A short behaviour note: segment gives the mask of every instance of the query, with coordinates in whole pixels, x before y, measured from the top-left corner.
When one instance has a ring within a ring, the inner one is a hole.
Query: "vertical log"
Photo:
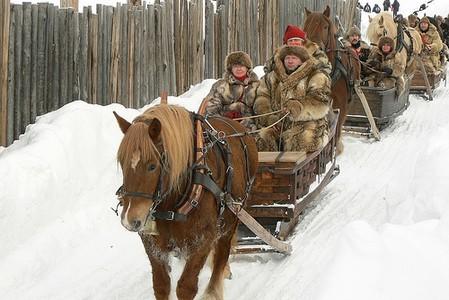
[[[25,127],[32,122],[30,117],[31,97],[31,52],[32,48],[31,41],[31,30],[32,26],[31,11],[31,3],[23,3],[23,39],[22,60],[23,64],[21,80],[23,80],[23,84],[20,98],[22,102],[21,112],[22,118],[22,123],[21,132],[25,132]]]
[[[21,111],[22,101],[21,97],[22,79],[22,45],[23,13],[21,5],[13,5],[13,16],[15,21],[15,25],[14,52],[14,90],[13,94],[14,108],[14,139],[18,138],[21,132]]]
[[[112,22],[112,29],[111,62],[111,73],[109,89],[111,97],[111,101],[118,102],[119,95],[118,92],[118,76],[119,56],[119,52],[120,22],[121,21],[120,16],[120,4],[117,4],[116,9],[114,10]]]
[[[154,100],[157,97],[156,92],[157,88],[156,87],[156,81],[157,83],[156,76],[155,56],[157,50],[154,43],[155,39],[155,14],[154,5],[148,5],[148,33],[149,45],[148,49],[149,59],[148,65],[149,64],[148,70],[149,74],[148,73],[149,87],[149,97],[150,101]]]
[[[46,103],[45,112],[52,111],[58,108],[57,106],[55,107],[53,102],[54,96],[54,84],[58,84],[54,80],[54,73],[57,66],[55,63],[55,35],[54,37],[56,14],[56,8],[50,3],[47,8],[47,26],[46,33],[47,31],[46,46],[46,53],[47,57],[46,62],[47,62],[46,71],[47,69],[46,78],[46,94],[47,96],[45,100]]]
[[[10,120],[8,120],[8,65],[9,43],[10,15],[10,0],[0,0],[0,145],[5,146],[9,144],[7,127]]]
[[[88,23],[88,18],[89,12],[87,7],[83,7],[83,12],[80,16],[80,52],[79,56],[80,60],[79,65],[79,75],[80,95],[80,99],[85,100],[83,101],[88,101],[87,77],[88,75],[88,46],[89,48],[88,40],[89,42],[88,35],[89,30]]]

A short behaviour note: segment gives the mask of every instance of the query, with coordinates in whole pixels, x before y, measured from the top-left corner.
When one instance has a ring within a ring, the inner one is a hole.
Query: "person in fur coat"
[[[346,33],[342,42],[344,46],[353,49],[357,54],[360,60],[364,62],[367,60],[370,52],[370,46],[365,42],[361,40],[361,33],[357,26],[352,26]]]
[[[378,45],[372,48],[367,63],[372,70],[368,69],[366,71],[368,75],[368,83],[370,87],[377,86],[387,88],[397,87],[398,94],[401,94],[404,90],[404,78],[402,72],[401,73],[402,67],[395,58],[396,51],[394,51],[395,47],[395,41],[391,38],[386,36],[379,39]]]
[[[284,45],[293,46],[301,46],[307,49],[308,53],[312,56],[319,62],[320,62],[320,66],[325,73],[331,74],[332,70],[332,66],[328,59],[326,53],[320,49],[319,45],[312,41],[307,38],[307,33],[297,26],[289,24],[291,25],[287,25],[286,29],[284,33],[283,40]],[[275,65],[275,61],[276,51],[273,56],[265,62],[264,71],[266,74],[270,72],[274,69]],[[275,50],[278,51],[279,48]]]
[[[422,52],[422,56],[423,62],[427,71],[433,73],[440,68],[440,52],[443,48],[443,44],[439,34],[436,27],[431,23],[427,17],[423,17],[416,28],[421,35],[422,40],[424,45]]]
[[[256,138],[259,151],[296,151],[313,152],[323,147],[328,141],[329,128],[327,116],[331,108],[331,82],[328,74],[320,68],[319,62],[311,56],[305,47],[291,46],[286,45],[277,50],[274,58],[275,64],[274,69],[263,77],[257,90],[253,110],[258,115],[283,110],[282,112],[261,117],[257,119],[258,128],[263,128]],[[277,126],[268,128],[266,127],[276,122],[287,112],[288,116]]]
[[[256,90],[259,84],[259,80],[257,76],[252,70],[252,62],[248,54],[241,51],[229,53],[225,60],[225,71],[222,79],[220,79],[212,86],[211,90],[206,98],[207,102],[206,107],[206,114],[211,115],[221,115],[232,119],[251,116],[254,114],[252,109],[254,102]],[[255,130],[256,126],[253,120],[249,119],[241,120],[241,123],[250,130]]]

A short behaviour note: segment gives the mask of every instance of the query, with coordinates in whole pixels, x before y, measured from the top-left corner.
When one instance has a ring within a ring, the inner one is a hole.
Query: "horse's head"
[[[393,16],[388,12],[382,12],[373,18],[369,17],[369,24],[367,30],[367,36],[371,42],[377,44],[380,38],[384,36],[387,36],[395,39],[397,34],[397,26],[394,21]]]
[[[168,198],[174,193],[179,192],[182,187],[187,168],[191,164],[193,156],[193,128],[189,112],[181,107],[165,105],[159,105],[151,108],[130,123],[113,112],[124,135],[118,151],[118,160],[121,166],[123,174],[123,184],[117,193],[120,203],[123,207],[121,214],[121,224],[130,231],[148,231],[153,234],[157,233],[152,215],[158,205],[167,205]]]
[[[331,44],[335,37],[336,32],[336,28],[330,20],[330,9],[328,5],[323,13],[319,12],[312,12],[305,8],[306,18],[304,24],[304,30],[307,34],[308,39],[318,44],[321,49],[325,51],[331,49]]]

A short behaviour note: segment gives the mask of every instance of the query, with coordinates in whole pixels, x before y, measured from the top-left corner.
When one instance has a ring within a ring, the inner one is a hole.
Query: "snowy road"
[[[293,252],[288,258],[276,254],[237,256],[232,258],[233,279],[225,282],[225,299],[449,299],[449,201],[446,190],[449,180],[449,88],[440,87],[432,103],[412,95],[410,108],[384,131],[380,142],[369,141],[365,138],[345,137],[345,152],[338,160],[342,172],[323,192],[299,224],[291,241]],[[111,113],[114,109],[130,120],[140,112],[115,105],[104,107],[75,102],[40,118],[36,125],[30,127],[20,141],[0,153],[0,222],[2,230],[0,237],[0,292],[3,299],[152,299],[151,274],[148,261],[137,235],[126,231],[109,208],[115,204],[114,193],[122,180],[114,157],[121,137]],[[182,102],[195,109],[195,102],[203,98],[214,81],[209,80],[191,90],[181,98],[172,98],[168,100]],[[173,286],[182,269],[182,262],[173,258]],[[205,288],[210,271],[206,269],[200,274],[200,291]]]

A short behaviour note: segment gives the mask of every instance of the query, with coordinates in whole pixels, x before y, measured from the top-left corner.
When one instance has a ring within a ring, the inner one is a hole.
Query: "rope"
[[[276,113],[282,112],[282,110],[278,110],[276,111],[267,113],[251,116],[245,117],[235,118],[232,120],[239,121],[249,119],[251,119],[265,116],[273,114],[278,114]]]

